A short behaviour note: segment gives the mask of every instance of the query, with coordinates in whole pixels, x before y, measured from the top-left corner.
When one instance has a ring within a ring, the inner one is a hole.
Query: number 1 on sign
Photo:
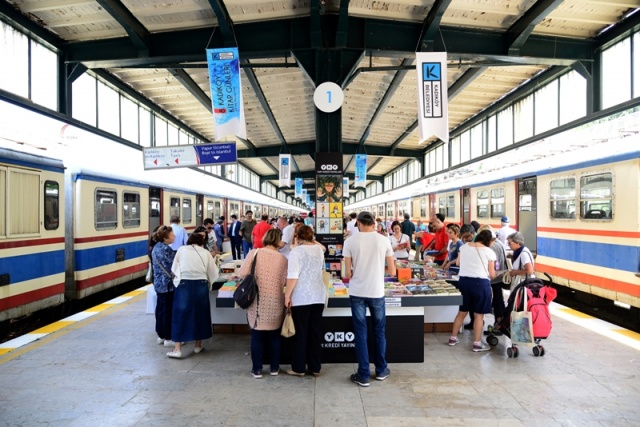
[[[332,91],[327,91],[326,94],[327,92],[328,99],[328,103],[331,104],[332,102]]]

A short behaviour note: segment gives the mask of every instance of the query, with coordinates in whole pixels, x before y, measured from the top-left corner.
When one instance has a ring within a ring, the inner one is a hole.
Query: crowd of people
[[[287,373],[294,376],[319,375],[321,370],[322,317],[328,289],[323,276],[325,247],[315,240],[313,222],[297,216],[273,218],[263,215],[256,221],[250,209],[240,219],[234,214],[227,225],[223,216],[216,222],[208,218],[188,236],[178,216],[172,216],[169,226],[157,226],[150,241],[150,257],[153,268],[153,285],[157,295],[156,322],[157,343],[173,349],[166,354],[171,358],[183,358],[182,344],[195,341],[194,354],[204,351],[202,341],[212,337],[209,296],[210,285],[219,275],[214,256],[222,252],[222,243],[229,239],[234,260],[244,259],[238,275],[245,278],[254,268],[260,296],[247,310],[248,323],[251,329],[251,373],[254,378],[262,378],[264,349],[267,345],[270,356],[270,376],[280,373],[281,328],[286,310],[290,310],[296,332],[292,339],[292,363]],[[459,343],[458,334],[467,315],[472,319],[468,328],[473,329],[473,352],[481,352],[489,349],[481,340],[485,314],[503,315],[505,306],[501,288],[506,276],[512,287],[534,271],[534,257],[524,243],[523,235],[510,228],[508,217],[501,218],[502,228],[497,231],[473,221],[469,225],[445,224],[445,217],[439,213],[434,215],[427,225],[413,223],[409,215],[404,214],[404,221],[385,221],[365,211],[345,218],[345,239],[343,248],[353,321],[358,372],[349,379],[360,386],[367,387],[371,377],[369,354],[373,356],[376,380],[385,380],[390,374],[386,361],[384,274],[395,276],[396,261],[408,261],[414,249],[414,260],[424,259],[457,272],[462,300],[448,344],[453,346]],[[507,269],[507,250],[512,253],[513,267],[504,277],[497,273]],[[366,309],[371,313],[371,332],[367,332]],[[371,353],[367,345],[368,336],[372,336],[374,344]]]

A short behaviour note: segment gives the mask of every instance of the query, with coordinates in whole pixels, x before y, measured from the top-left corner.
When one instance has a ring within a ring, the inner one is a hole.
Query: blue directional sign
[[[237,149],[235,141],[227,143],[222,143],[176,146],[157,147],[143,148],[144,170],[182,167],[188,167],[208,165],[214,165],[233,164],[237,163]]]

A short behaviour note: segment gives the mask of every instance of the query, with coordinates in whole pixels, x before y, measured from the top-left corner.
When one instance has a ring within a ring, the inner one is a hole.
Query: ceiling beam
[[[488,67],[480,67],[478,68],[471,68],[468,70],[451,85],[448,89],[448,100],[449,102],[455,98],[459,94],[470,84],[484,72]]]
[[[12,26],[16,26],[25,32],[29,36],[34,38],[49,48],[51,48],[58,52],[60,47],[66,42],[63,39],[31,20],[13,5],[4,0],[0,0],[0,20]]]
[[[187,72],[182,69],[168,69],[175,79],[179,81],[187,90],[190,93],[211,113],[213,112],[212,107],[212,102],[208,95],[204,92],[196,82],[191,78]]]
[[[415,120],[409,127],[393,142],[389,148],[390,148],[390,155],[394,155],[398,146],[418,127],[418,120]]]
[[[422,160],[424,154],[422,150],[402,149],[396,148],[392,154],[391,147],[372,145],[366,145],[365,148],[368,155],[376,157],[396,157],[413,158]],[[282,150],[281,145],[272,145],[265,147],[256,147],[255,152],[251,150],[237,150],[238,158],[261,157],[278,157]],[[306,155],[311,156],[315,153],[316,141],[307,141],[302,143],[288,144],[287,147],[291,155]],[[343,142],[343,154],[348,155],[355,155],[359,145],[356,143]]]
[[[224,47],[224,40],[221,32],[211,32],[211,28],[155,33],[150,36],[152,49],[149,56],[140,55],[137,48],[126,38],[118,38],[68,43],[64,44],[68,62],[82,62],[89,68],[134,67],[155,65],[164,68],[161,64],[182,64],[190,62],[205,62],[205,56],[201,46]],[[450,59],[467,58],[506,58],[515,63],[551,63],[556,66],[561,61],[592,60],[597,43],[592,40],[572,39],[552,36],[530,35],[520,50],[521,57],[509,56],[505,32],[440,26],[441,37],[435,40],[434,50],[447,51]],[[243,60],[277,57],[281,58],[291,56],[291,52],[303,51],[312,47],[309,29],[311,20],[307,17],[234,25],[234,30]],[[415,45],[421,30],[421,24],[406,22],[398,22],[348,16],[349,49],[359,52],[365,49],[377,56],[394,55],[404,58],[415,58]],[[336,25],[337,16],[321,15],[321,22]]]
[[[150,33],[144,26],[129,10],[120,0],[96,0],[98,4],[118,22],[128,34],[129,38],[142,56],[149,54],[150,46]]]
[[[336,47],[340,48],[343,47],[347,47],[348,37],[349,16],[348,12],[349,2],[351,0],[341,0],[339,12],[338,25],[336,32]]]
[[[508,50],[509,54],[519,56],[522,48],[534,29],[543,19],[560,5],[565,0],[539,0],[534,4],[508,29],[506,34],[508,45]]]
[[[289,148],[273,113],[255,74],[252,68],[244,68],[244,72],[252,87],[254,92],[262,107],[264,112],[281,144],[282,147],[285,151],[285,153],[289,154]],[[299,172],[300,170],[294,158],[291,157],[293,165],[296,171]]]
[[[443,15],[450,4],[452,0],[436,0],[425,19],[423,25],[416,51],[434,51],[436,35],[437,35]]]
[[[209,0],[209,3],[217,19],[218,27],[221,33],[224,45],[223,47],[233,47],[237,46],[233,23],[223,0]]]

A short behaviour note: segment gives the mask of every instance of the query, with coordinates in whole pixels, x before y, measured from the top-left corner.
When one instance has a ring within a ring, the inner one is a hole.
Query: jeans
[[[244,240],[242,241],[243,253],[243,258],[246,258],[250,250],[253,249],[253,244]]]
[[[358,364],[358,376],[362,379],[367,381],[370,377],[369,352],[367,342],[368,333],[367,329],[366,308],[368,307],[371,315],[372,333],[373,343],[374,347],[372,353],[376,374],[380,376],[387,368],[387,364],[385,356],[386,352],[386,345],[385,328],[386,322],[385,305],[385,301],[384,297],[378,298],[366,298],[354,296],[350,296],[351,308],[355,339],[355,347]]]
[[[172,311],[173,309],[174,291],[162,293],[157,293],[157,303],[155,313],[156,321],[156,325],[155,327],[158,337],[167,340],[171,340]]]
[[[255,371],[262,371],[263,365],[263,352],[265,343],[265,339],[268,342],[270,355],[270,367],[271,371],[277,371],[279,368],[281,349],[280,329],[274,330],[259,330],[251,329],[251,348],[252,370]]]
[[[323,333],[322,330],[322,315],[324,308],[324,304],[310,304],[312,305],[292,306],[292,316],[294,323],[296,334],[292,337],[293,341],[292,357],[291,366],[293,371],[300,373],[305,373],[305,365],[312,373],[319,373],[321,368],[321,345]]]

